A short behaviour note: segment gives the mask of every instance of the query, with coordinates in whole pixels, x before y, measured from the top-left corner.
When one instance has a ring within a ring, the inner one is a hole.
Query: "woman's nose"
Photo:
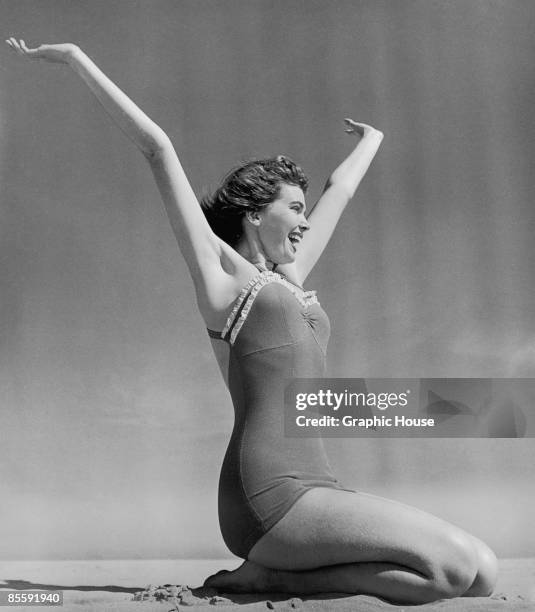
[[[303,215],[301,220],[299,224],[299,227],[302,232],[307,231],[310,227],[310,226],[305,216]]]

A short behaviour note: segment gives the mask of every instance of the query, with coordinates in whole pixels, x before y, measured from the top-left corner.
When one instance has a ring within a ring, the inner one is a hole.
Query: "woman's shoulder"
[[[274,270],[290,282],[295,285],[302,288],[303,280],[300,275],[297,266],[295,262],[284,264],[280,264],[275,267]]]
[[[259,273],[258,269],[228,245],[223,245],[220,254],[220,266],[218,272],[204,281],[201,287],[197,279],[193,279],[196,286],[197,302],[201,314],[207,327],[213,329],[220,329],[224,323],[233,305],[246,285],[252,281]]]

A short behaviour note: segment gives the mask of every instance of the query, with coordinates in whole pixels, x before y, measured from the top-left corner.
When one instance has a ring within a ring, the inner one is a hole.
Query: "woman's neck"
[[[273,271],[277,265],[272,262],[264,258],[260,260],[249,260],[257,269],[263,272],[264,271]]]
[[[254,240],[243,239],[236,247],[237,252],[241,254],[246,259],[261,271],[270,271],[275,269],[276,265],[270,260],[266,256],[261,249],[259,244]]]

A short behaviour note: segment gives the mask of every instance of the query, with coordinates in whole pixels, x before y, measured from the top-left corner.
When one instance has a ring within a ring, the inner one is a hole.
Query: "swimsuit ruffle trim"
[[[237,337],[241,329],[260,290],[266,285],[275,282],[284,286],[294,295],[303,308],[307,308],[313,304],[319,304],[315,291],[305,291],[301,290],[278,273],[270,271],[264,271],[249,281],[249,282],[241,291],[229,315],[220,335],[221,339],[228,339],[231,346],[235,343]]]

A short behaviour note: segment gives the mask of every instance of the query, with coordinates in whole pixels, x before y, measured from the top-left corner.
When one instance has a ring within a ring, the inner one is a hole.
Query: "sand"
[[[93,612],[144,612],[193,609],[197,612],[213,610],[219,606],[229,611],[301,610],[307,612],[326,610],[370,612],[390,611],[395,612],[411,609],[428,612],[523,611],[535,612],[535,558],[524,559],[506,559],[500,561],[500,574],[495,594],[490,598],[462,598],[440,601],[419,606],[400,606],[391,604],[374,597],[362,595],[328,594],[310,597],[297,598],[282,594],[236,595],[220,593],[220,599],[213,599],[216,591],[196,588],[206,576],[220,568],[231,569],[237,566],[236,559],[214,560],[80,561],[0,562],[0,590],[63,590],[65,604],[58,610],[78,612],[86,610]],[[133,594],[145,588],[149,584],[157,585],[170,584],[190,585],[192,593],[183,592],[178,600],[160,601],[133,601]],[[36,610],[35,606],[16,606],[16,610]]]

